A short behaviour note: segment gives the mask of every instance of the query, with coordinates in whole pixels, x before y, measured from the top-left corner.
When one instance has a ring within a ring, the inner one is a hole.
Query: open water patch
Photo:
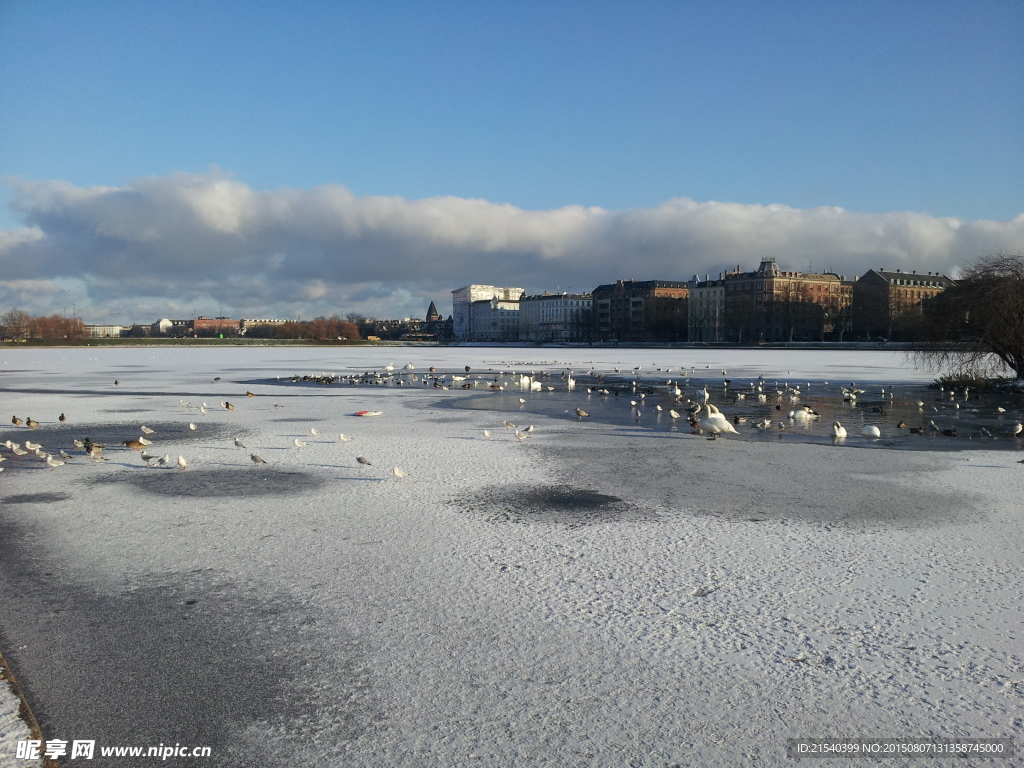
[[[75,440],[83,441],[86,437],[93,443],[112,449],[119,448],[124,440],[137,439],[141,435],[140,426],[144,423],[155,431],[147,437],[153,443],[146,449],[151,453],[164,452],[163,444],[178,446],[197,443],[209,444],[218,440],[233,441],[235,437],[250,434],[249,430],[223,422],[198,421],[196,430],[189,430],[187,423],[149,422],[140,419],[130,422],[45,424],[35,429],[17,428],[0,431],[0,445],[7,439],[22,446],[26,440],[43,445],[45,450],[54,453],[62,449],[73,455],[81,455],[82,450],[73,444]]]
[[[252,467],[223,469],[205,469],[180,471],[175,468],[155,469],[141,467],[136,470],[105,474],[87,480],[90,485],[127,485],[139,491],[153,495],[188,498],[222,498],[226,497],[247,498],[274,496],[291,496],[319,488],[327,481],[319,476],[304,472]]]
[[[552,524],[575,527],[614,522],[646,522],[656,520],[658,515],[643,511],[619,497],[569,485],[547,485],[525,486],[489,486],[478,492],[457,497],[451,500],[451,504],[465,512],[478,516],[490,523]]]

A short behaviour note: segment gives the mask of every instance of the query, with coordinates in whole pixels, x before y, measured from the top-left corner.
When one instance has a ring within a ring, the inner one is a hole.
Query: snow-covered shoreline
[[[53,436],[56,413],[67,412],[66,437],[52,437],[54,450],[97,425],[167,424],[153,435],[156,451],[188,455],[188,470],[144,468],[135,454],[108,448],[106,463],[16,467],[0,475],[7,552],[19,558],[0,593],[0,626],[14,647],[10,661],[32,680],[27,693],[43,704],[47,737],[175,741],[216,739],[212,764],[423,765],[788,765],[784,740],[796,737],[1007,737],[1019,732],[1024,714],[1019,498],[1024,497],[1024,470],[1009,452],[931,453],[838,450],[823,445],[742,442],[525,412],[536,431],[521,443],[500,422],[521,414],[435,407],[465,392],[391,387],[305,388],[244,383],[298,372],[378,370],[388,363],[457,370],[543,363],[581,368],[712,366],[739,378],[784,376],[882,382],[931,380],[890,353],[733,356],[722,351],[586,350],[587,360],[554,360],[551,348],[506,361],[509,350],[118,350],[5,351],[0,388],[12,413],[34,415]],[[135,703],[147,688],[173,705],[145,715]],[[107,699],[73,702],[101,680]],[[209,414],[185,411],[178,399],[214,406]],[[121,611],[125,619],[95,621],[97,611]],[[186,685],[213,700],[199,703],[181,692]],[[350,416],[363,409],[384,411],[376,420]],[[198,647],[207,665],[181,660]],[[248,453],[260,454],[270,466],[253,468]],[[410,473],[401,483],[391,476],[392,465]],[[254,680],[276,669],[286,680]],[[159,609],[171,618],[139,622]],[[195,635],[171,632],[184,621]]]

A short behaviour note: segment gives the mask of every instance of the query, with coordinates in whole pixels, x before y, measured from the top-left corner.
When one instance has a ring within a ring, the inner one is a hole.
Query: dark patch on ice
[[[486,521],[496,523],[557,524],[573,527],[620,521],[638,522],[658,519],[653,513],[644,513],[619,497],[573,486],[552,485],[548,486],[492,486],[477,493],[453,499],[450,503],[466,511],[483,517]]]
[[[156,431],[148,437],[153,445],[147,450],[151,453],[162,452],[161,444],[178,445],[201,442],[207,445],[217,440],[233,440],[238,436],[244,436],[251,431],[223,422],[211,422],[204,419],[196,420],[197,430],[189,430],[187,421],[179,422],[149,421],[140,419],[128,422],[96,424],[88,423],[45,424],[33,430],[23,428],[0,430],[0,444],[9,439],[18,444],[23,444],[25,440],[40,443],[49,451],[54,452],[62,448],[72,454],[81,450],[74,446],[74,440],[83,440],[86,436],[93,442],[113,449],[127,439],[136,439],[141,435],[140,427],[143,423]]]
[[[0,516],[0,604],[5,605],[3,634],[0,641],[48,739],[95,739],[98,744],[173,744],[210,746],[212,755],[199,761],[210,768],[262,768],[269,765],[336,764],[343,743],[357,738],[383,718],[363,644],[335,626],[324,630],[319,608],[288,594],[277,593],[206,569],[153,576],[119,586],[97,586],[75,580],[75,570],[54,562],[45,535]],[[91,766],[117,768],[124,760],[100,757],[98,748]],[[132,766],[166,765],[157,758],[133,759]]]
[[[87,480],[90,485],[124,484],[152,495],[194,498],[225,497],[251,498],[255,497],[296,495],[323,486],[326,481],[320,476],[297,471],[287,471],[263,467],[258,469],[248,466],[222,469],[190,469],[182,472],[175,468],[152,469],[148,468],[98,475]]]
[[[33,494],[31,493],[10,495],[0,499],[0,503],[9,504],[44,503],[53,503],[67,501],[72,498],[70,495],[59,492],[42,492]]]

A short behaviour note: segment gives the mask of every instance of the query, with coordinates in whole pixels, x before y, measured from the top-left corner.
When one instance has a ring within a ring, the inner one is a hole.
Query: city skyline
[[[1024,249],[1024,152],[1022,148],[1024,61],[1015,34],[1024,21],[1024,7],[1013,3],[864,3],[853,6],[653,3],[628,8],[609,3],[519,4],[501,9],[468,3],[372,5],[357,4],[67,4],[14,2],[0,7],[0,65],[7,74],[0,128],[0,269],[0,305],[44,315],[71,307],[95,322],[198,315],[293,317],[355,312],[375,316],[414,316],[468,282],[521,285],[528,291],[583,290],[618,279],[686,280],[775,257],[786,269],[857,274],[881,268],[955,273],[985,252]]]

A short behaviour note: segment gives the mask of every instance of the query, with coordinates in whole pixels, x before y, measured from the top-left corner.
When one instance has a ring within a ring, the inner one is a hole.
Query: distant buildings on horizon
[[[835,272],[807,273],[781,270],[774,258],[763,258],[755,270],[743,271],[740,266],[717,275],[694,276],[689,281],[623,280],[597,286],[589,293],[546,293],[527,295],[524,288],[471,284],[452,291],[453,313],[446,320],[431,300],[425,319],[380,320],[350,314],[347,321],[333,318],[336,324],[316,329],[306,338],[334,338],[338,321],[349,328],[340,333],[371,340],[546,343],[737,343],[738,345],[789,341],[842,341],[848,335],[855,340],[913,341],[918,338],[930,301],[955,282],[943,274],[869,269],[864,275],[849,280]],[[312,327],[324,319],[302,322],[272,318],[233,319],[201,316],[188,320],[163,318],[149,325],[84,324],[84,335],[95,338],[119,336],[230,337],[230,336],[297,337],[278,328],[287,324]]]
[[[714,278],[693,276],[690,281],[624,280],[595,287],[591,293],[526,295],[521,288],[473,284],[453,290],[453,340],[469,342],[620,343],[673,342],[750,344],[795,341],[842,341],[848,333],[855,339],[914,341],[929,301],[955,282],[945,275],[873,269],[850,281],[835,272],[811,273],[781,270],[774,258],[764,258],[755,270],[743,272],[739,266]]]

